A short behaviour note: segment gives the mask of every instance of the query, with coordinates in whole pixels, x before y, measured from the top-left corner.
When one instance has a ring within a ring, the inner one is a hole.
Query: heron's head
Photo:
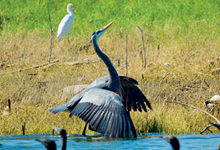
[[[77,9],[77,7],[72,5],[73,4],[68,4],[67,7],[67,12],[71,12],[73,9]]]
[[[92,34],[91,39],[96,38],[97,41],[101,35],[116,21],[113,21],[101,29],[96,31]]]

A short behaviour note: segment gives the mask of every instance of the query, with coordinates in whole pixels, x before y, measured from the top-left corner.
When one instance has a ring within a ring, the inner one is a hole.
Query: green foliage
[[[118,30],[121,29],[119,33],[124,32],[132,34],[137,25],[146,29],[149,35],[156,36],[153,38],[164,39],[173,39],[181,37],[184,38],[190,38],[194,37],[207,38],[211,35],[219,36],[220,30],[219,26],[220,22],[220,2],[217,0],[201,0],[203,1],[189,0],[182,1],[176,0],[158,0],[154,1],[148,0],[143,0],[131,1],[133,0],[122,1],[112,0],[114,1],[100,0],[83,0],[71,2],[79,8],[75,12],[75,19],[71,36],[86,36],[91,34],[93,30],[99,28],[113,20],[117,20],[114,28]],[[2,23],[2,18],[6,18],[3,28],[4,32],[18,32],[35,31],[43,35],[50,33],[49,29],[47,8],[49,3],[49,10],[51,17],[52,25],[56,30],[62,18],[67,14],[66,7],[69,1],[53,0],[37,0],[33,1],[21,0],[23,1],[15,0],[16,1],[1,0],[0,11],[1,9],[1,19],[0,23]]]

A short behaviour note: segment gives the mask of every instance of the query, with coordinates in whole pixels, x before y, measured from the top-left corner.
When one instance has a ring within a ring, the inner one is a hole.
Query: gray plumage
[[[74,115],[77,116],[83,120],[90,125],[93,129],[107,137],[114,138],[136,137],[136,131],[132,121],[128,112],[126,109],[126,104],[124,99],[119,96],[121,89],[120,91],[121,86],[118,74],[116,70],[107,55],[106,55],[100,50],[97,42],[98,38],[102,35],[113,22],[101,29],[94,32],[92,36],[92,40],[93,46],[97,54],[103,61],[108,69],[109,73],[109,78],[108,82],[96,85],[86,89],[75,96],[69,103],[50,109],[49,111],[55,114],[61,111],[70,111],[70,116]]]
[[[138,87],[138,82],[134,79],[130,77],[119,75],[119,79],[121,84],[120,93],[119,93],[122,98],[126,101],[126,108],[128,111],[132,111],[131,110],[135,111],[139,110],[141,113],[143,109],[146,113],[147,111],[146,104],[150,110],[151,109],[152,109],[151,105],[147,98],[146,98],[142,92]],[[109,76],[105,76],[100,78],[99,78],[92,82],[88,87],[89,88],[90,88],[97,85],[101,84],[106,83],[109,81]]]

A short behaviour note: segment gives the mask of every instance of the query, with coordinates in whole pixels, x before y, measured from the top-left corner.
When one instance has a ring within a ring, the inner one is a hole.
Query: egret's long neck
[[[74,13],[72,9],[68,9],[67,11],[70,15],[74,15]]]
[[[103,61],[107,67],[109,72],[109,80],[108,84],[110,89],[111,90],[117,93],[118,95],[120,91],[120,82],[117,71],[116,70],[114,66],[108,57],[108,56],[103,53],[100,49],[98,45],[98,43],[95,36],[97,35],[95,35],[92,39],[93,45],[95,50],[97,54]]]

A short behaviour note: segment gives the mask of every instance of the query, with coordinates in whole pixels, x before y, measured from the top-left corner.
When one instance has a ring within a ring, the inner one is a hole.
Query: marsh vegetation
[[[110,57],[119,74],[125,75],[125,53],[126,35],[128,35],[128,75],[138,81],[141,89],[151,103],[153,110],[146,113],[132,112],[131,116],[138,133],[142,132],[146,133],[151,132],[182,133],[187,132],[200,131],[204,129],[204,125],[208,125],[213,119],[206,115],[193,109],[164,102],[169,99],[192,105],[199,108],[204,109],[203,103],[214,95],[219,94],[220,84],[220,74],[211,72],[220,67],[220,5],[219,1],[211,1],[205,0],[198,2],[194,0],[178,1],[130,1],[75,1],[74,5],[78,7],[75,13],[75,20],[69,37],[70,43],[65,37],[58,41],[54,40],[51,62],[56,61],[52,66],[46,68],[33,66],[48,63],[50,38],[50,30],[48,22],[47,5],[49,1],[13,1],[1,0],[0,11],[0,113],[2,113],[7,104],[7,100],[11,98],[11,111],[9,115],[0,117],[0,134],[22,134],[21,126],[25,121],[27,134],[52,133],[51,125],[64,128],[70,133],[82,133],[84,122],[76,117],[69,118],[67,113],[55,115],[51,114],[48,109],[71,100],[73,95],[63,96],[63,88],[73,85],[88,84],[100,77],[108,75],[107,69],[96,55],[90,42],[90,37],[93,32],[109,22],[116,20],[111,29],[105,33],[99,41],[100,48]],[[55,34],[60,20],[66,13],[66,6],[69,2],[51,0],[49,4],[51,19]],[[142,68],[142,56],[141,52],[143,49],[140,31],[137,26],[143,29],[146,52],[146,67]],[[65,63],[78,61],[78,65],[70,65]],[[212,111],[213,116],[220,117],[217,111]],[[89,59],[89,63],[85,63],[85,59]],[[217,131],[213,126],[212,131]],[[169,62],[169,66],[163,64]]]

